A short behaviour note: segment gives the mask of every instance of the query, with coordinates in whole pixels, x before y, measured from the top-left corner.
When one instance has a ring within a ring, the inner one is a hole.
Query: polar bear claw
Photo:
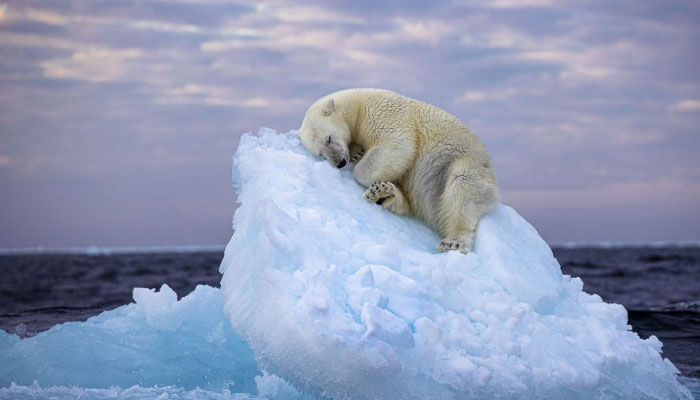
[[[364,155],[364,149],[359,145],[354,143],[349,147],[350,153],[350,162],[354,164],[355,164],[361,160],[361,159]]]
[[[473,243],[473,236],[465,236],[449,238],[442,239],[436,249],[440,251],[444,251],[457,250],[463,253],[467,253],[471,250]]]
[[[391,197],[395,196],[396,187],[393,183],[389,182],[375,182],[364,192],[364,196],[367,200],[381,205],[384,202]]]

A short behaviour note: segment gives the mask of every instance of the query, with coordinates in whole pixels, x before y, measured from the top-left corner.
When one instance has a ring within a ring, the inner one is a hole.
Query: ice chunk
[[[408,325],[403,319],[399,318],[389,311],[382,309],[371,303],[364,303],[361,315],[361,319],[366,329],[362,339],[372,338],[373,337],[385,342],[397,348],[410,348],[414,347],[414,342],[412,333]]]
[[[126,305],[81,322],[65,323],[32,337],[20,340],[17,336],[0,331],[0,387],[9,387],[12,382],[18,385],[29,385],[38,382],[34,389],[15,386],[15,393],[33,393],[40,397],[54,393],[59,397],[78,397],[65,386],[77,386],[85,388],[108,388],[114,386],[125,388],[138,384],[141,389],[133,391],[135,397],[151,397],[150,393],[181,392],[199,388],[221,393],[257,393],[255,377],[260,373],[250,348],[233,331],[223,313],[223,298],[219,289],[199,285],[192,293],[178,301],[175,292],[164,284],[159,291],[140,288],[134,289],[135,304]],[[150,392],[145,388],[153,386],[172,386],[172,389],[161,389]],[[130,397],[126,391],[119,397]],[[56,384],[61,388],[46,389]]]
[[[293,133],[280,134],[264,129],[257,135],[243,135],[234,158],[234,180],[241,205],[234,215],[234,231],[221,266],[225,308],[232,326],[251,346],[261,367],[311,394],[332,398],[373,399],[423,399],[546,398],[591,399],[599,398],[672,399],[690,398],[690,392],[677,382],[677,368],[660,356],[661,344],[655,337],[643,340],[628,327],[626,310],[620,305],[603,303],[599,296],[584,293],[582,280],[563,275],[549,248],[533,228],[512,209],[503,205],[480,221],[473,253],[436,253],[433,249],[441,238],[413,218],[397,216],[361,198],[363,190],[354,180],[350,168],[339,170],[305,150]]]

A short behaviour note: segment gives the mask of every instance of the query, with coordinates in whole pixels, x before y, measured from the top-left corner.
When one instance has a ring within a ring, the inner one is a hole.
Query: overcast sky
[[[505,203],[515,207],[550,241],[700,241],[700,1],[590,1],[508,0],[461,2],[405,1],[232,2],[220,0],[0,1],[0,247],[225,244],[230,236],[236,197],[231,185],[231,157],[241,134],[264,126],[287,132],[298,127],[308,105],[328,92],[351,87],[384,87],[434,104],[457,115],[485,142],[494,159]]]

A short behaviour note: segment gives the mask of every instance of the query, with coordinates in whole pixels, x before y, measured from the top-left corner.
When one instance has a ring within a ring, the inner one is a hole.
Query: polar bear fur
[[[439,232],[444,238],[438,246],[439,250],[458,250],[465,253],[471,250],[477,225],[481,217],[495,208],[499,201],[499,193],[492,161],[485,147],[471,131],[454,116],[434,106],[386,90],[374,89],[350,89],[336,92],[319,99],[309,108],[297,133],[308,151],[325,158],[340,169],[349,161],[356,163],[353,173],[356,180],[367,189],[364,194],[366,199],[381,205],[396,214],[413,214]]]

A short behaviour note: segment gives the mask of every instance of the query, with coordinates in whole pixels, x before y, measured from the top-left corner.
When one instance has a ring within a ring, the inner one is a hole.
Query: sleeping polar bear
[[[356,180],[367,189],[364,194],[366,199],[381,205],[396,214],[413,214],[439,232],[444,238],[436,248],[441,251],[456,250],[466,253],[472,248],[477,225],[481,217],[495,208],[499,201],[499,191],[491,159],[485,147],[471,131],[454,116],[436,107],[386,90],[374,89],[350,89],[336,92],[321,98],[309,108],[297,133],[304,145],[310,152],[323,157],[340,169],[349,161],[356,163],[353,173]]]

